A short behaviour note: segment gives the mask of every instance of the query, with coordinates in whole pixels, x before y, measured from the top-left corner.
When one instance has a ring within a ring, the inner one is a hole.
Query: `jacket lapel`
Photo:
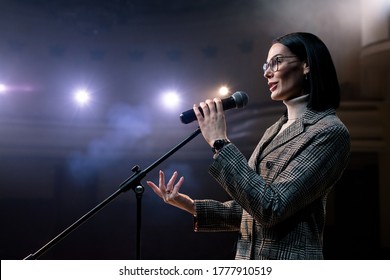
[[[305,131],[305,126],[314,124],[327,115],[336,113],[334,109],[329,109],[325,111],[321,112],[315,112],[309,109],[304,113],[302,118],[297,120],[288,127],[282,132],[278,136],[277,134],[282,126],[287,120],[286,116],[281,117],[277,123],[276,123],[267,130],[259,144],[256,152],[257,158],[257,162],[261,161],[263,158],[274,150],[288,142],[297,136]]]
[[[249,166],[250,166],[254,169],[256,168],[257,164],[258,157],[262,154],[264,150],[267,146],[273,139],[280,129],[283,124],[287,121],[287,117],[286,116],[282,116],[277,122],[267,129],[263,135],[263,136],[253,152],[252,155],[249,160]]]
[[[274,150],[283,145],[300,134],[304,131],[304,120],[302,119],[298,119],[279,134],[274,137],[273,141],[270,142],[270,143],[263,151],[260,155],[259,160],[260,160],[270,153]]]

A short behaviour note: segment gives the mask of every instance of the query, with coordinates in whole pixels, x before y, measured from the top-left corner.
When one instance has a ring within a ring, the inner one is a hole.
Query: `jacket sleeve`
[[[245,210],[260,224],[264,227],[271,227],[293,215],[314,201],[325,195],[340,177],[346,165],[349,153],[350,146],[348,130],[342,125],[332,125],[320,130],[305,140],[305,144],[299,146],[284,168],[280,172],[271,183],[267,184],[263,177],[249,167],[246,159],[233,143],[224,147],[211,166],[209,172],[235,201]]]
[[[194,200],[197,214],[194,220],[194,230],[197,232],[210,232],[233,231],[239,231],[242,213],[242,209],[236,202],[232,201],[228,201],[223,203],[218,201],[212,200]]]

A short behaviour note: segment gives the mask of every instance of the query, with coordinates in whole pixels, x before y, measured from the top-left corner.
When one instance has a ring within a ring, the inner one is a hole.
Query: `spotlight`
[[[83,89],[82,89],[75,91],[74,97],[75,101],[81,106],[83,106],[87,104],[90,100],[90,93],[87,91]]]
[[[0,93],[5,93],[7,89],[7,88],[4,84],[0,84]]]
[[[171,92],[167,92],[163,94],[162,99],[164,105],[168,108],[176,108],[180,101],[179,95],[176,92],[172,91]]]
[[[225,96],[229,94],[229,88],[225,86],[223,86],[219,89],[219,93],[221,96]]]

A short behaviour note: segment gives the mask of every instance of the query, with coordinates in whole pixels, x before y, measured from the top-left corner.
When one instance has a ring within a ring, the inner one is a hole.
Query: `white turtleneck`
[[[307,95],[300,96],[290,100],[286,100],[282,102],[287,106],[287,115],[288,119],[286,123],[282,126],[278,134],[279,134],[283,131],[289,126],[296,120],[302,117],[305,112],[306,111],[309,98],[309,94],[305,94]]]

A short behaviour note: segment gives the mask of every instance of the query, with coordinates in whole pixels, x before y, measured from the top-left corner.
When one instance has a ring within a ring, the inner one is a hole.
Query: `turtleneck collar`
[[[286,100],[282,102],[287,106],[287,112],[288,120],[290,121],[295,120],[303,116],[307,108],[307,106],[309,99],[309,94],[305,94],[307,95],[300,96],[290,100]]]

